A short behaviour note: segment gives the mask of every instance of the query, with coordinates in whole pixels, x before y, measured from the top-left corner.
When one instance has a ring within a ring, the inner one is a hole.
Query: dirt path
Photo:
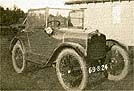
[[[8,50],[10,40],[5,37],[0,37],[0,49],[1,47],[0,54],[0,60],[1,58],[0,67],[0,79],[1,77],[0,85],[1,89],[6,90],[52,90],[63,90],[61,86],[58,81],[56,74],[55,69],[51,67],[49,68],[41,69],[35,65],[33,64],[28,64],[28,72],[21,74],[16,74],[14,70],[13,69],[11,61],[11,57]],[[127,77],[121,81],[116,82],[105,79],[103,75],[100,76],[100,74],[97,79],[98,80],[90,79],[89,78],[89,82],[86,88],[86,90],[134,90],[134,84],[133,73],[134,65],[133,67],[131,64],[130,71]]]

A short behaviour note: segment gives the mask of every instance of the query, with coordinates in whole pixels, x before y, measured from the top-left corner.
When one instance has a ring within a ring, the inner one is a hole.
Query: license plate
[[[106,64],[104,65],[99,65],[95,67],[89,67],[89,73],[95,73],[93,72],[103,71],[108,69],[108,65]]]

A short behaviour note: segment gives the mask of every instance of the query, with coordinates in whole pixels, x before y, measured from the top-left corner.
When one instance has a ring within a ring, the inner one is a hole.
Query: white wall
[[[96,3],[97,4],[92,3],[86,4],[72,5],[73,8],[88,8],[85,10],[84,17],[85,15],[84,27],[90,26],[96,29],[99,29],[99,31],[107,35],[107,39],[114,39],[119,41],[126,45],[130,46],[134,46],[134,1],[129,1],[131,2],[125,1],[121,1],[123,2],[116,2]],[[118,8],[113,10],[113,7]],[[115,15],[112,13],[116,12],[116,14]],[[112,22],[115,20],[116,23]],[[114,19],[114,17],[116,18],[118,19]],[[117,13],[116,11],[117,9]]]

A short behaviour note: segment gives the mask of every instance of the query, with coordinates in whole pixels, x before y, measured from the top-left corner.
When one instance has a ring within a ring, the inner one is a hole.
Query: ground
[[[28,63],[28,71],[24,73],[20,74],[15,73],[14,68],[13,70],[11,56],[8,49],[10,40],[10,39],[12,39],[7,36],[0,36],[0,72],[0,79],[1,77],[0,86],[1,90],[52,90],[61,90],[63,91],[63,89],[59,83],[56,75],[55,68],[51,67],[45,68],[42,69],[38,67],[34,64],[32,63]],[[129,71],[129,73],[126,78],[120,81],[116,82],[107,80],[104,76],[103,74],[96,74],[91,77],[88,79],[88,83],[86,89],[87,90],[134,90],[134,86],[133,71],[134,67],[132,63],[131,63]],[[131,59],[131,61],[134,61],[134,60]],[[95,79],[93,78],[96,77]]]

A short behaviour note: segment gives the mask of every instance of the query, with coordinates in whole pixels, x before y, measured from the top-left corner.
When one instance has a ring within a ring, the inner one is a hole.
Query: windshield
[[[69,15],[70,16],[69,25],[70,26],[72,26],[78,28],[83,28],[83,24],[84,20],[83,22],[84,18],[83,19],[84,15],[83,17],[83,11],[81,10],[72,10]]]
[[[60,26],[58,27],[63,28],[68,27],[68,20],[69,12],[72,10],[67,9],[69,10],[65,9],[59,9],[61,8],[57,9],[53,8],[55,9],[49,9],[48,22],[55,21],[59,21],[60,22]],[[49,26],[49,25],[48,24],[48,26]]]
[[[77,28],[82,28],[83,26],[83,11],[81,10],[73,10],[69,9],[53,8],[45,8],[43,9],[35,9],[29,10],[27,17],[27,24],[30,26],[35,26],[33,27],[37,26],[35,27],[40,26],[49,27],[54,26],[56,25],[57,27],[64,28],[72,27]]]
[[[53,21],[51,20],[56,20],[60,22],[60,27],[63,28],[68,27],[79,28],[83,28],[83,18],[84,20],[83,16],[83,12],[84,14],[83,10],[73,10],[67,9],[69,10],[65,9],[49,9],[49,15],[48,22]]]

